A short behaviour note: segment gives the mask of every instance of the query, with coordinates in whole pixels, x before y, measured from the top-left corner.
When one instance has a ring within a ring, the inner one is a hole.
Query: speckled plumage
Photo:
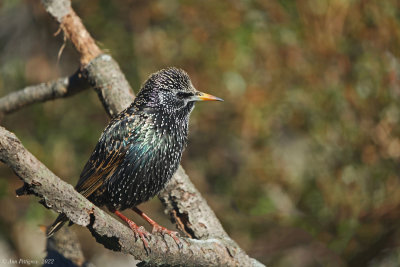
[[[164,186],[178,168],[182,154],[187,142],[189,116],[194,107],[195,101],[206,100],[222,100],[197,91],[193,86],[188,75],[182,70],[175,68],[168,68],[153,74],[145,83],[134,101],[129,107],[113,118],[103,132],[89,160],[86,164],[75,189],[98,206],[106,205],[111,211],[131,208],[154,197]],[[50,235],[59,229],[67,219],[65,215],[61,214],[50,228],[48,234]]]

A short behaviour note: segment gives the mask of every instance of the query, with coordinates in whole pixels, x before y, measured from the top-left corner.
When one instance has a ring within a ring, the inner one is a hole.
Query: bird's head
[[[144,84],[135,101],[136,106],[141,109],[159,111],[170,114],[174,114],[188,116],[193,109],[195,101],[223,101],[222,99],[199,91],[195,89],[187,73],[180,69],[172,67],[170,68],[164,69],[152,74]]]

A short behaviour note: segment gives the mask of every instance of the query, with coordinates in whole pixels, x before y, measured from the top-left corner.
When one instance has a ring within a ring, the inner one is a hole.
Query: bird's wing
[[[75,188],[79,192],[86,197],[88,197],[94,193],[98,189],[115,173],[119,166],[124,160],[127,149],[126,144],[123,143],[128,134],[123,126],[127,124],[125,120],[115,120],[103,133],[98,143],[89,160],[86,164],[82,172],[79,180]]]

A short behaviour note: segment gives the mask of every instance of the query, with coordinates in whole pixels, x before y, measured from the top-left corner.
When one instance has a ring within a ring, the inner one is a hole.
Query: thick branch
[[[212,210],[201,196],[200,192],[196,189],[182,167],[181,165],[169,183],[168,183],[166,187],[159,195],[160,200],[162,201],[170,215],[177,224],[180,230],[184,232],[191,237],[198,239],[202,239],[215,238],[224,239],[232,243],[233,246],[238,246],[230,239]]]
[[[90,83],[95,89],[105,109],[110,116],[114,116],[129,106],[134,101],[134,95],[127,80],[117,64],[111,56],[103,54],[94,59],[84,67],[83,72]]]
[[[12,168],[17,175],[25,182],[25,190],[42,198],[45,205],[59,212],[65,213],[71,221],[77,224],[88,227],[99,243],[110,249],[130,254],[138,259],[158,264],[194,266],[249,266],[255,263],[245,254],[241,253],[233,254],[229,244],[222,240],[210,239],[203,241],[181,238],[183,246],[180,250],[170,236],[151,235],[149,243],[152,252],[147,254],[140,239],[136,240],[131,230],[94,205],[80,194],[70,185],[61,180],[24,148],[20,141],[15,135],[0,126],[0,160]]]
[[[77,71],[76,73],[69,77],[60,78],[56,80],[44,83],[38,84],[40,85],[29,86],[19,91],[13,92],[1,98],[0,99],[0,114],[4,114],[3,115],[11,113],[28,105],[39,102],[42,102],[53,99],[70,96],[79,92],[89,87],[89,85],[83,77],[80,71]]]

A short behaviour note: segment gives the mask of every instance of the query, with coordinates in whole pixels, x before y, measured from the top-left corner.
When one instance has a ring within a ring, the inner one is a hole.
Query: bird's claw
[[[138,227],[137,225],[132,222],[133,223],[128,223],[130,227],[134,233],[136,241],[139,237],[141,239],[144,245],[145,249],[147,253],[151,252],[151,250],[150,248],[147,240],[150,240],[150,236],[148,232],[142,226]]]
[[[152,233],[159,233],[163,235],[167,234],[168,235],[172,237],[180,250],[183,246],[182,243],[178,237],[178,232],[169,230],[166,228],[159,225],[153,225]]]

